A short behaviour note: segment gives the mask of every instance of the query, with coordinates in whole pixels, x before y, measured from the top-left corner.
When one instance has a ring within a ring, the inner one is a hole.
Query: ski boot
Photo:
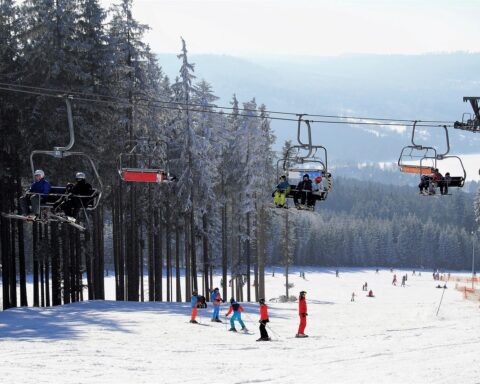
[[[260,341],[271,341],[271,338],[270,337],[264,338],[260,337],[262,338],[260,338],[256,340],[257,342]]]
[[[233,332],[237,332],[236,328],[230,328],[229,331]]]
[[[241,331],[246,332],[248,332],[248,330],[245,326],[243,327],[242,327]]]
[[[296,334],[296,336],[294,337],[299,338],[306,338],[309,336],[305,334]]]
[[[199,323],[195,320],[190,320],[190,323],[197,324]]]

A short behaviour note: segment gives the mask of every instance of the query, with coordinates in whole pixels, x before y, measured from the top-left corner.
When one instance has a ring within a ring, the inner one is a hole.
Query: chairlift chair
[[[126,182],[159,183],[159,184],[173,181],[173,178],[168,173],[164,157],[160,151],[160,143],[143,137],[126,142],[132,148],[127,152],[121,153],[118,158],[118,172],[122,180]],[[159,160],[160,158],[161,166],[151,166]]]
[[[297,183],[291,184],[292,180],[300,181],[307,173],[313,182],[319,177],[320,182],[313,185],[314,189],[311,191],[305,191],[305,193],[311,193],[311,198],[315,201],[322,201],[326,199],[328,194],[331,189],[332,183],[331,175],[328,171],[327,164],[327,151],[325,147],[312,145],[308,146],[304,145],[300,145],[290,147],[287,152],[285,158],[281,159],[277,161],[277,180],[280,176],[280,168],[289,181],[290,187],[287,191],[285,198],[296,198],[303,192],[297,190]],[[306,150],[306,154],[301,153]]]
[[[456,121],[454,124],[454,128],[468,131],[473,132],[480,132],[480,107],[479,105],[480,97],[464,97],[463,100],[465,102],[469,102],[473,110],[473,115],[470,113],[464,113],[462,117],[462,122]]]
[[[423,176],[428,176],[434,173],[435,169],[438,169],[438,163],[445,160],[452,159],[457,159],[462,171],[460,176],[450,176],[450,180],[442,180],[447,183],[447,187],[456,187],[460,188],[464,186],[466,176],[466,172],[460,157],[452,155],[448,155],[450,148],[448,130],[446,126],[441,127],[444,129],[446,140],[446,150],[444,153],[438,154],[436,148],[428,146],[421,145],[415,142],[415,132],[417,121],[415,121],[412,128],[411,145],[406,146],[402,149],[398,161],[398,165],[401,172],[414,174],[418,174],[421,181]]]
[[[51,186],[50,194],[40,194],[28,191],[24,194],[31,197],[40,195],[40,211],[35,219],[27,216],[12,214],[3,214],[5,217],[27,221],[39,221],[44,223],[51,221],[63,222],[83,231],[85,228],[70,218],[64,216],[55,210],[61,203],[71,198],[77,198],[81,200],[83,211],[91,211],[97,208],[101,200],[103,188],[102,182],[94,162],[90,156],[83,152],[75,151],[70,151],[75,142],[72,112],[70,97],[66,97],[65,101],[67,109],[67,114],[70,140],[66,147],[54,147],[53,150],[35,150],[30,153],[30,163],[33,179],[36,168],[36,159],[40,155],[46,155],[58,159],[64,159],[68,157],[75,157],[82,158],[87,161],[91,168],[91,174],[95,177],[91,184],[98,187],[93,188],[92,194],[88,196],[72,195],[67,187],[67,183],[65,186]],[[86,213],[84,218],[88,221]]]

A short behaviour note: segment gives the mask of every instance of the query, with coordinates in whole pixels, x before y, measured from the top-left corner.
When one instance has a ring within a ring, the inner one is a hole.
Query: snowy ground
[[[293,272],[290,279],[295,285],[291,293],[306,289],[309,309],[307,339],[294,339],[298,324],[297,304],[269,304],[273,342],[261,343],[255,341],[258,337],[258,304],[246,304],[245,322],[254,334],[234,334],[226,331],[226,324],[210,323],[210,308],[199,311],[202,326],[188,324],[188,304],[104,302],[86,302],[48,309],[21,308],[0,312],[0,329],[1,383],[311,383],[480,383],[480,303],[465,301],[451,283],[445,293],[439,315],[435,316],[443,289],[435,289],[436,284],[428,272],[421,277],[408,275],[407,288],[391,286],[391,271],[382,270],[377,274],[371,270],[341,270],[339,279],[330,271],[306,269],[306,281]],[[267,276],[267,299],[284,293],[284,276],[277,272],[275,277]],[[376,298],[367,298],[360,288],[366,280]],[[353,290],[358,294],[355,302],[349,302]],[[402,271],[395,271],[401,280]]]

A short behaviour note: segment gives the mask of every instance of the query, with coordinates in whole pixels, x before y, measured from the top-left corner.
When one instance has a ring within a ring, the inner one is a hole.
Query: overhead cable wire
[[[335,115],[305,114],[265,110],[268,119],[273,120],[297,122],[305,116],[312,117],[322,117],[328,119],[337,119],[335,120],[325,120],[307,119],[312,123],[333,124],[356,125],[389,126],[408,125],[398,123],[412,123],[415,121],[425,124],[417,124],[417,127],[451,127],[453,123],[439,120],[418,120],[375,118],[365,117],[343,116]],[[131,106],[132,102],[124,98],[93,93],[20,85],[0,82],[0,90],[8,91],[47,97],[61,97],[70,96],[76,100],[88,102],[98,102],[106,104],[119,104]],[[193,112],[202,112],[216,114],[222,114],[225,116],[234,116],[236,113],[228,112],[222,110],[235,110],[243,112],[253,112],[258,113],[258,110],[246,108],[225,107],[212,104],[203,105],[199,104],[174,101],[166,101],[154,98],[144,97],[136,97],[134,103],[138,105],[152,105],[162,109],[182,111],[186,107],[191,107]],[[259,116],[251,115],[242,115],[243,117],[259,118]],[[273,116],[272,115],[296,116],[296,118]],[[217,108],[222,111],[217,111],[205,108]]]

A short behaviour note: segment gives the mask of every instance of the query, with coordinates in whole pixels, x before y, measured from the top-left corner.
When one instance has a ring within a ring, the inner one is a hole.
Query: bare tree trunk
[[[61,226],[62,238],[62,261],[63,261],[62,265],[63,285],[63,300],[64,304],[68,304],[71,302],[70,297],[71,288],[70,271],[70,255],[69,251],[71,246],[69,245],[71,240],[70,236],[70,232],[66,226]]]
[[[40,304],[39,291],[39,236],[38,232],[39,228],[39,223],[33,223],[33,263],[33,306],[38,308]]]
[[[175,232],[175,267],[176,271],[175,275],[176,283],[176,299],[177,303],[182,301],[180,274],[180,240],[179,219],[177,215],[176,217]]]
[[[26,275],[25,254],[25,250],[24,246],[25,242],[23,221],[18,219],[18,245],[19,269],[20,291],[20,306],[28,306],[27,292],[26,283]]]
[[[163,264],[162,251],[163,253],[162,244],[162,235],[163,237],[162,224],[160,218],[160,213],[159,209],[154,209],[154,224],[155,228],[154,243],[154,257],[155,291],[155,301],[162,301],[163,272],[162,270]]]
[[[208,276],[209,270],[209,264],[208,235],[207,230],[208,232],[208,226],[206,214],[205,212],[202,217],[203,235],[203,258],[204,280],[204,296],[209,296],[209,280]]]
[[[228,277],[227,275],[228,269],[227,236],[227,209],[225,204],[222,208],[222,292],[222,297],[225,299],[227,296],[227,281]]]
[[[51,225],[51,238],[52,262],[51,261],[52,267],[52,306],[62,305],[61,292],[61,276],[60,261],[59,244],[58,240],[60,236],[59,235],[59,229],[57,223],[53,222]]]
[[[45,303],[47,307],[49,307],[51,302],[50,299],[50,278],[49,274],[50,256],[51,251],[49,239],[49,225],[45,226],[45,239],[44,241],[46,253],[45,251],[44,256],[44,263],[45,285]]]
[[[97,250],[95,260],[95,269],[94,267],[96,277],[95,282],[95,298],[105,300],[104,275],[105,266],[104,249],[104,209],[103,205],[100,205],[95,213],[95,223],[97,244],[96,248]]]
[[[140,231],[139,240],[140,244],[139,249],[140,247],[139,258],[139,263],[138,267],[139,269],[140,291],[140,301],[143,302],[145,301],[144,288],[144,251],[143,230],[143,226],[141,223],[139,226],[139,233]]]
[[[10,223],[11,235],[11,242],[10,255],[9,262],[6,267],[9,268],[9,273],[10,279],[9,283],[10,287],[10,303],[11,307],[17,307],[17,300],[16,277],[16,227],[14,223]],[[12,212],[14,205],[13,203],[14,199],[14,191],[12,187],[9,200],[11,200]],[[12,185],[13,188],[13,182]]]
[[[171,253],[171,214],[170,207],[171,206],[167,205],[166,210],[166,262],[167,274],[166,272],[167,278],[167,301],[170,302],[172,301],[171,283],[172,277]]]
[[[250,302],[251,300],[250,273],[251,267],[251,244],[250,240],[251,232],[250,217],[250,213],[248,212],[246,217],[247,223],[247,231],[246,252],[246,274],[247,296],[247,301]]]
[[[149,184],[148,191],[148,219],[147,226],[148,224],[147,233],[148,261],[148,283],[149,293],[148,297],[149,301],[155,301],[155,269],[154,246],[154,233],[153,229],[154,225],[154,218],[155,212],[152,207],[152,202],[153,198],[151,188]]]
[[[265,256],[266,228],[266,216],[265,210],[262,206],[260,213],[260,220],[259,224],[260,230],[260,235],[258,241],[259,246],[257,251],[258,253],[258,267],[259,295],[261,298],[265,298]]]
[[[10,223],[7,219],[0,216],[0,229],[1,251],[1,258],[2,266],[2,285],[3,307],[4,310],[11,307],[10,297],[10,281],[11,277],[10,274],[10,270],[7,266],[11,263],[9,260],[11,256],[10,251],[10,234],[9,227]],[[0,191],[2,195],[7,194],[7,187],[9,184],[9,180],[2,180],[0,186],[3,189]],[[0,208],[3,211],[8,211],[6,206],[7,200],[0,199]]]
[[[75,288],[75,293],[77,301],[83,301],[83,283],[81,265],[82,267],[82,245],[80,233],[77,229],[75,232],[75,273],[76,277],[75,279],[76,283]]]
[[[197,264],[196,257],[196,253],[195,224],[194,215],[193,194],[193,190],[191,195],[192,201],[192,206],[190,212],[190,241],[191,263],[192,285],[193,289],[198,292],[197,273],[196,262]]]
[[[184,239],[185,273],[185,292],[186,302],[191,300],[192,289],[191,285],[190,260],[191,260],[190,255],[189,232],[189,223],[188,216],[184,214]]]
[[[94,261],[96,257],[96,252],[95,248],[96,244],[95,239],[96,235],[95,234],[95,226],[93,232],[93,236],[90,236],[90,232],[88,229],[85,233],[85,245],[87,249],[85,249],[85,265],[87,277],[88,295],[88,300],[95,300],[95,289],[94,266]],[[91,244],[89,243],[91,239]],[[92,239],[89,238],[92,237]]]

